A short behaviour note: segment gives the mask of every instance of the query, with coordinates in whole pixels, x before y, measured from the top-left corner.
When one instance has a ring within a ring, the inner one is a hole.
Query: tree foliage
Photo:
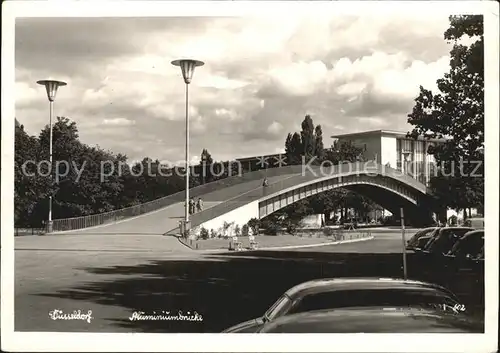
[[[324,159],[325,151],[323,141],[323,135],[321,125],[317,125],[315,128],[315,132],[314,135],[315,139],[314,146],[314,155],[319,159],[317,160],[321,161]]]
[[[49,126],[45,126],[38,136],[29,136],[20,124],[16,124],[15,133],[15,223],[19,226],[40,226],[47,219],[49,194],[53,194],[53,219],[75,217],[106,212],[150,201],[185,189],[184,178],[160,165],[159,161],[146,158],[136,163],[129,163],[125,155],[112,153],[97,146],[90,146],[80,142],[76,123],[65,117],[58,117],[53,125],[53,169],[58,172],[59,178],[51,178],[49,171]],[[193,187],[198,184],[198,180],[192,176],[190,183]]]
[[[450,54],[450,70],[437,82],[438,92],[434,92],[421,86],[419,95],[416,99],[412,113],[408,115],[408,122],[414,126],[409,136],[415,137],[421,135],[431,138],[446,138],[445,142],[430,148],[428,152],[434,156],[441,173],[430,180],[431,187],[442,204],[458,210],[482,205],[484,196],[484,57],[483,16],[478,15],[450,16],[450,26],[444,34],[444,39],[454,44]],[[464,43],[465,38],[470,44]],[[480,169],[475,170],[478,164]]]
[[[297,165],[301,163],[301,159],[303,154],[303,148],[301,136],[298,132],[292,133],[294,134],[289,133],[286,140],[285,145],[285,152],[287,160],[287,165]]]
[[[316,142],[315,133],[315,129],[313,121],[310,115],[306,115],[301,125],[302,129],[300,133],[303,147],[303,155],[308,162],[315,154],[316,147],[315,149]]]
[[[212,164],[213,166],[214,161],[211,155],[208,151],[207,149],[203,149],[201,154],[200,163],[201,170],[199,174],[201,175],[204,183],[206,182],[210,182],[214,180],[214,177],[210,170],[213,170]]]

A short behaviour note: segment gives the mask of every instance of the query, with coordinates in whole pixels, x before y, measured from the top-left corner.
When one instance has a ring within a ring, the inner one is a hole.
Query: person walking
[[[195,202],[193,198],[192,197],[189,201],[189,212],[191,215],[195,213]]]
[[[202,197],[198,198],[196,205],[197,211],[197,212],[201,212],[203,209],[203,200],[200,198]]]
[[[267,177],[265,177],[263,181],[263,187],[265,187],[269,186],[269,183]]]

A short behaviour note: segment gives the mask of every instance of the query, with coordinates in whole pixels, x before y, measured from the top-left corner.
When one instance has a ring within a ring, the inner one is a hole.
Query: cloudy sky
[[[48,121],[48,106],[44,88],[35,84],[38,79],[53,78],[68,81],[68,86],[61,88],[56,99],[55,113],[76,120],[82,142],[125,154],[132,160],[147,156],[169,161],[178,161],[184,158],[184,85],[179,69],[169,63],[180,57],[194,57],[205,61],[206,65],[196,70],[190,89],[191,117],[191,152],[195,160],[204,147],[218,160],[282,151],[287,132],[297,131],[304,116],[309,113],[316,124],[322,124],[325,146],[331,145],[331,134],[380,129],[409,130],[406,116],[411,110],[420,84],[431,89],[448,68],[450,47],[442,37],[448,25],[448,15],[377,15],[373,17],[347,17],[325,12],[306,17],[291,15],[281,18],[216,17],[112,18],[30,18],[16,19],[16,116],[29,133],[37,134]]]

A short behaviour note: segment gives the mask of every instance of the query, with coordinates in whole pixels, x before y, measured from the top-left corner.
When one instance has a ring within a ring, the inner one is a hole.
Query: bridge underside
[[[323,180],[290,190],[263,200],[259,204],[259,216],[262,218],[282,208],[319,193],[337,188],[343,188],[351,190],[365,196],[389,211],[394,215],[396,219],[400,219],[400,209],[403,208],[406,223],[415,226],[424,226],[433,224],[432,211],[429,201],[429,196],[411,188],[393,179],[381,175],[376,176],[350,175]]]
[[[420,199],[418,204],[413,203],[395,193],[370,185],[350,185],[345,188],[362,195],[370,199],[377,204],[391,212],[396,220],[400,220],[400,210],[402,207],[404,211],[405,223],[410,224],[413,226],[425,226],[432,225],[434,222],[432,216],[432,210],[424,199]]]

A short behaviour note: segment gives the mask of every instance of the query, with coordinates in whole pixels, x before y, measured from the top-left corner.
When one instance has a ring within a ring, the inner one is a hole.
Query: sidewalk
[[[274,236],[260,235],[255,237],[255,239],[258,243],[258,250],[290,249],[294,248],[323,246],[340,244],[344,242],[351,242],[369,239],[373,239],[373,236],[358,238],[356,236],[363,236],[358,234],[346,235],[346,238],[338,241],[331,237],[322,236],[304,237],[289,235],[278,235]],[[178,238],[179,242],[188,248],[203,252],[210,251],[228,251],[232,238],[222,239],[224,238],[201,240],[185,240],[181,238]],[[238,237],[242,244],[244,250],[250,247],[248,237]]]

